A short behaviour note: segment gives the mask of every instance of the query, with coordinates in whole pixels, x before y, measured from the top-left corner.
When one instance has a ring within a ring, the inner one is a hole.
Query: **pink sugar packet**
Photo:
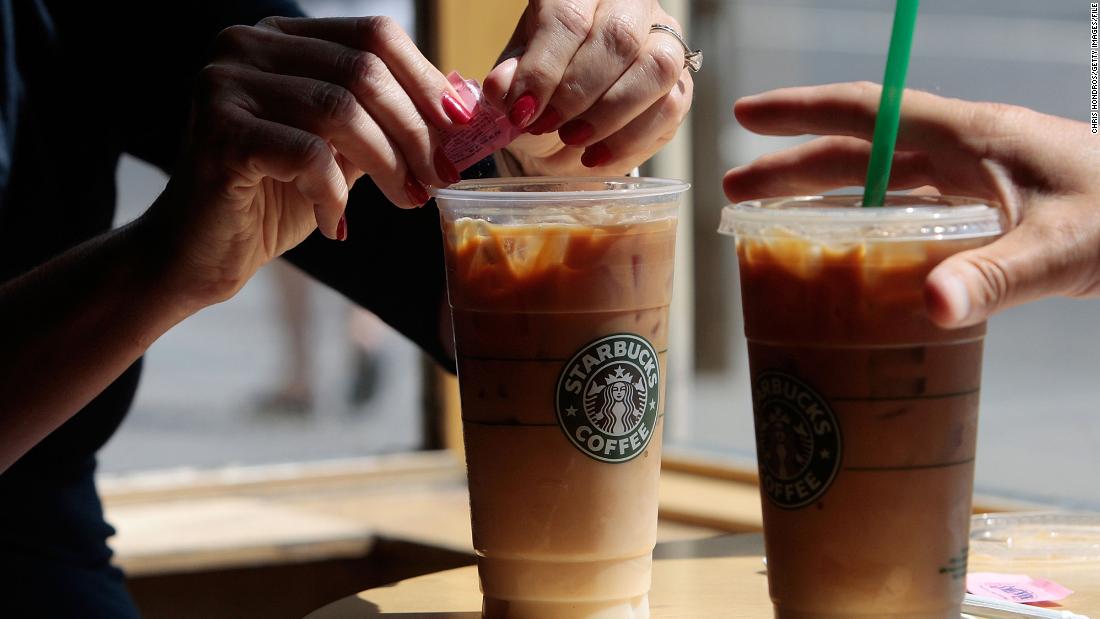
[[[468,124],[444,135],[442,145],[443,153],[455,166],[460,173],[493,152],[508,145],[524,131],[512,125],[507,116],[484,101],[480,85],[474,80],[465,80],[455,70],[446,77],[458,94],[463,105],[472,112],[472,119]]]
[[[966,580],[967,591],[971,594],[1025,604],[1055,601],[1063,599],[1074,592],[1050,580],[1032,578],[1026,575],[991,573],[980,573],[968,573]]]

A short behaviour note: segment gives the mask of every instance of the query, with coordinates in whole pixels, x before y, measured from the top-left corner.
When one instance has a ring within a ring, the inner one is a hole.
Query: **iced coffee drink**
[[[648,617],[651,553],[655,542],[669,308],[672,288],[677,204],[686,184],[671,181],[614,178],[465,182],[439,192],[460,386],[474,537],[486,616],[531,619],[632,619]]]
[[[859,208],[857,197],[776,199],[726,207],[721,231],[736,235],[751,378],[770,593],[779,619],[860,618],[958,619],[963,594],[974,465],[984,323],[956,330],[943,330],[930,322],[923,300],[924,279],[933,267],[952,254],[992,242],[1001,231],[999,210],[969,199],[893,197],[882,208]]]

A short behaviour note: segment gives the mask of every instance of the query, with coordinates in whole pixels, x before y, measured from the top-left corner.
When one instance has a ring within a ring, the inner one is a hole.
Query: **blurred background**
[[[434,406],[435,377],[410,343],[335,294],[282,265],[266,268],[233,300],[206,310],[168,333],[151,349],[136,405],[123,427],[101,455],[105,473],[311,461],[439,447]],[[698,0],[674,3],[690,26],[688,41],[705,50],[707,65],[697,76],[694,110],[678,141],[673,169],[682,169],[694,185],[678,280],[678,334],[666,448],[752,467],[753,442],[733,243],[714,233],[723,199],[719,181],[724,170],[798,140],[752,136],[734,122],[729,107],[737,97],[780,86],[881,78],[893,4],[876,0]],[[990,322],[987,344],[977,476],[978,492],[1100,510],[1100,485],[1092,475],[1100,469],[1099,360],[1098,301],[1050,300],[1007,311]],[[1087,119],[1088,25],[1080,3],[1015,0],[924,0],[908,79],[911,86],[951,97],[1009,102],[1072,118]],[[416,21],[428,4],[456,5],[458,0],[419,4],[411,0],[305,0],[302,7],[315,16],[389,14],[422,38],[432,31]],[[128,158],[119,169],[120,223],[138,216],[163,187],[165,177],[139,162]],[[522,2],[484,2],[499,5],[511,24]]]

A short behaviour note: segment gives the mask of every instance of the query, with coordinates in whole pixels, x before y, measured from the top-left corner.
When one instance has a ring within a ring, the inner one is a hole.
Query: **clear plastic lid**
[[[690,186],[687,182],[672,179],[616,177],[524,177],[462,181],[447,188],[432,190],[444,219],[472,218],[497,223],[572,223],[587,224],[620,223],[675,217],[680,197]]]
[[[1084,512],[1019,512],[975,515],[971,520],[970,551],[971,556],[982,555],[1001,560],[1055,562],[1100,562],[1100,514]]]
[[[599,200],[614,199],[618,200],[658,196],[673,196],[689,189],[691,184],[679,180],[645,177],[524,177],[465,180],[442,189],[435,189],[432,194],[441,199],[452,200],[470,200],[507,202]]]
[[[836,195],[832,196],[802,196],[748,201],[723,208],[719,233],[742,237],[800,236],[829,241],[873,241],[878,242],[976,238],[1000,235],[1004,230],[1003,215],[1000,209],[981,200],[966,197],[889,195],[884,206],[867,208],[861,206],[862,197],[855,195]]]

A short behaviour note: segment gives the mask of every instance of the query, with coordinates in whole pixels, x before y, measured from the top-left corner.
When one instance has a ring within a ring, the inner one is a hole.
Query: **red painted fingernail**
[[[404,187],[406,193],[410,200],[417,206],[421,206],[429,200],[429,195],[422,185],[410,171],[407,175]]]
[[[591,168],[605,164],[611,159],[612,154],[609,148],[603,142],[599,142],[587,147],[581,157],[581,163],[585,166]]]
[[[592,137],[595,132],[595,128],[589,122],[579,119],[575,119],[563,125],[558,131],[559,137],[565,144],[573,146],[579,146]]]
[[[525,93],[515,101],[509,113],[509,119],[514,126],[518,128],[524,128],[532,118],[537,108],[538,103],[533,94],[529,93]]]
[[[547,107],[539,118],[527,128],[527,132],[534,135],[539,135],[553,131],[561,121],[561,115],[554,107]]]
[[[342,241],[347,240],[347,225],[345,216],[341,216],[337,227],[336,236],[337,240]]]
[[[449,183],[455,183],[461,180],[461,178],[453,163],[447,158],[441,148],[437,148],[434,153],[433,157],[433,161],[435,169],[440,178]]]
[[[441,100],[442,108],[451,121],[457,124],[462,125],[468,124],[472,118],[472,114],[456,99],[449,93],[444,93]]]

